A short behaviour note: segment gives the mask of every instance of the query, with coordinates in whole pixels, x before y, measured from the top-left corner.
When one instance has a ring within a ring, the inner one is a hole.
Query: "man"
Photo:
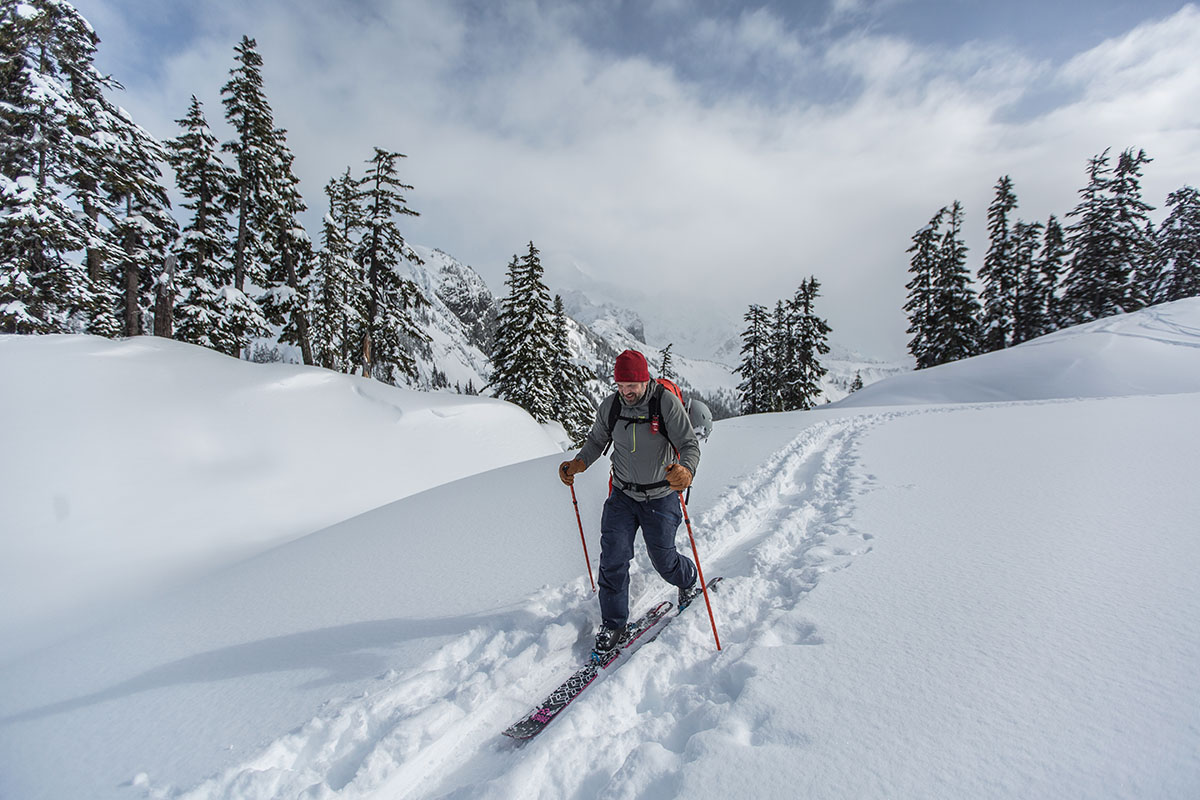
[[[629,570],[636,531],[640,527],[653,566],[664,579],[679,588],[681,605],[692,597],[698,574],[691,560],[677,551],[674,538],[682,517],[678,493],[690,486],[700,458],[699,443],[680,398],[650,379],[646,358],[642,353],[628,349],[617,357],[614,369],[617,392],[602,401],[590,433],[575,459],[561,463],[558,474],[565,485],[573,485],[574,475],[585,470],[612,444],[612,487],[604,506],[601,524],[601,553],[598,585],[602,622],[594,646],[599,654],[618,646],[629,618]],[[617,422],[609,429],[613,404],[619,404]]]

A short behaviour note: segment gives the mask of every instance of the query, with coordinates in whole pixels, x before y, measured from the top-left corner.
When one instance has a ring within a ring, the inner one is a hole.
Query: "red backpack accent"
[[[673,393],[680,401],[682,404],[684,401],[681,391],[677,384],[665,378],[658,378],[654,380],[659,384]]]

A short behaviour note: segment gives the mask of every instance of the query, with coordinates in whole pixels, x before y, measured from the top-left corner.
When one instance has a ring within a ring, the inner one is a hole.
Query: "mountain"
[[[741,342],[733,324],[705,318],[707,327],[698,332],[690,325],[672,329],[663,320],[649,319],[612,299],[594,300],[586,290],[570,289],[557,292],[563,298],[573,359],[597,377],[586,384],[589,395],[597,405],[611,390],[611,370],[617,354],[628,348],[643,352],[657,378],[667,346],[672,346],[672,376],[688,398],[695,396],[707,403],[718,420],[741,413],[737,387],[742,380],[735,370],[740,360]],[[400,268],[404,276],[413,280],[430,303],[417,312],[418,322],[432,340],[414,349],[418,375],[412,387],[426,391],[479,392],[486,386],[491,370],[487,353],[493,336],[500,302],[477,271],[443,250],[414,245],[422,263],[405,262]],[[866,384],[911,369],[908,363],[880,362],[833,344],[829,355],[821,360],[829,371],[822,384],[826,403],[845,398],[856,375]],[[299,349],[262,339],[253,345],[254,361],[300,363]],[[702,358],[691,355],[691,346],[702,352],[719,352],[720,357]],[[604,284],[592,282],[603,299],[608,297]],[[679,342],[660,337],[681,334]],[[655,338],[650,334],[655,331],[669,331]]]
[[[423,324],[436,333],[429,352],[418,357],[419,388],[451,388],[470,385],[485,386],[490,369],[485,353],[500,303],[475,270],[441,250],[415,247],[424,264],[407,264],[407,272],[432,302],[424,312]],[[661,365],[663,348],[646,344],[643,321],[636,313],[611,303],[595,304],[582,291],[562,292],[573,359],[597,376],[587,387],[592,400],[597,403],[611,391],[610,373],[617,354],[628,348],[643,352],[653,366]],[[706,401],[718,417],[731,416],[737,407],[736,388],[739,379],[726,364],[675,354],[672,360],[677,380],[688,396],[696,396]]]

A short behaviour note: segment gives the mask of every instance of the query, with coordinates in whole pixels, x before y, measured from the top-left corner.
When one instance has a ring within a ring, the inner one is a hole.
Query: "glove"
[[[693,478],[692,472],[680,464],[671,464],[666,471],[666,477],[671,489],[677,492],[682,492],[691,485]]]
[[[569,486],[573,485],[574,475],[586,470],[587,466],[582,459],[576,458],[570,461],[566,461],[561,464],[559,468],[559,475],[560,479],[565,485]]]

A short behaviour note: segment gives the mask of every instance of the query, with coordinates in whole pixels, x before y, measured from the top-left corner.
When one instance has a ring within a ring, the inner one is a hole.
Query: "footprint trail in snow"
[[[521,747],[499,733],[579,662],[581,642],[590,634],[593,597],[582,585],[543,589],[512,615],[510,630],[492,620],[451,642],[419,668],[381,675],[376,691],[333,703],[307,724],[265,747],[256,757],[178,796],[195,800],[222,798],[511,797],[581,797],[638,795],[658,781],[667,793],[689,741],[705,731],[752,738],[729,711],[751,670],[739,661],[749,647],[820,643],[820,633],[790,614],[827,574],[840,570],[871,549],[871,536],[846,524],[856,496],[869,482],[855,471],[857,442],[863,433],[899,412],[815,422],[692,520],[706,575],[727,577],[713,601],[724,652],[716,654],[706,613],[688,614],[593,687],[537,739]],[[639,552],[630,590],[639,608],[667,596],[667,590]]]

